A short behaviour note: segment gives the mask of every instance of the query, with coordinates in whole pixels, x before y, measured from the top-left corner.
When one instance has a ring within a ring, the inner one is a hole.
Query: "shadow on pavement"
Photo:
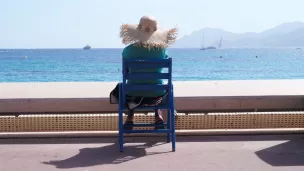
[[[44,164],[53,165],[57,168],[63,169],[67,169],[81,167],[87,167],[106,164],[118,164],[126,162],[143,157],[151,155],[153,155],[165,153],[170,153],[168,152],[159,152],[147,153],[145,148],[149,148],[154,146],[158,144],[155,142],[151,142],[143,145],[133,146],[126,146],[124,152],[119,152],[119,147],[118,143],[106,146],[94,148],[86,148],[80,149],[79,153],[76,155],[66,159],[53,161],[43,162]]]
[[[259,158],[270,165],[275,166],[304,166],[304,140],[302,139],[294,139],[277,145],[255,152],[255,153]]]

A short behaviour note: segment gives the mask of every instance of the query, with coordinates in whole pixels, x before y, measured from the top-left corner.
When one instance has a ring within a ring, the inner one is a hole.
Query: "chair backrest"
[[[172,60],[171,58],[165,59],[153,59],[138,58],[134,59],[124,59],[123,62],[122,70],[123,74],[123,90],[124,94],[128,92],[137,91],[149,91],[164,90],[169,91],[171,87],[172,83]],[[127,80],[156,80],[159,79],[166,80],[169,82],[166,84],[157,85],[141,84],[127,84]],[[148,69],[158,69],[160,68],[167,69],[167,72],[160,73],[146,72],[129,72],[129,70]]]

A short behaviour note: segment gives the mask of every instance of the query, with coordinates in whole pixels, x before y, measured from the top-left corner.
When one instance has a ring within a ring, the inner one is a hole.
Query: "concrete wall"
[[[253,81],[204,81],[174,82],[175,90],[175,104],[176,110],[185,112],[198,111],[239,111],[266,110],[291,110],[304,109],[304,80],[267,80],[259,81],[255,80]],[[117,112],[117,105],[111,105],[108,98],[110,91],[114,88],[117,83],[111,82],[61,82],[57,83],[0,83],[0,114],[21,113],[71,113],[112,112]]]

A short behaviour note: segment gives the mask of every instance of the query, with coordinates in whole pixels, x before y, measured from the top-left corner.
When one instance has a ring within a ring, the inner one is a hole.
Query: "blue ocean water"
[[[188,80],[246,80],[269,79],[304,79],[304,50],[299,50],[291,49],[223,49],[202,51],[198,49],[168,49],[169,56],[173,58],[173,79],[181,81]],[[10,50],[0,49],[0,82],[46,82],[87,81],[117,81],[121,80],[121,55],[122,49],[94,49],[90,50],[74,49],[39,49],[17,50]]]

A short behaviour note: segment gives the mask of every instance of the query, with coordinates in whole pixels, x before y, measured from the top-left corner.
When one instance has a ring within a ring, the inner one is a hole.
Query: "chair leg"
[[[123,115],[122,117],[123,113],[119,113],[119,144],[120,152],[123,152],[124,151],[123,142],[124,144],[123,139]]]
[[[119,119],[119,144],[120,152],[123,152],[124,151],[123,142],[123,110],[122,112],[123,107],[121,95],[121,85],[119,88],[119,113],[118,111]]]
[[[176,145],[176,141],[175,126],[175,118],[174,113],[174,109],[175,108],[171,109],[171,122],[172,120],[171,125],[172,127],[171,128],[172,142],[172,151],[175,151]]]
[[[167,109],[167,129],[170,130],[167,134],[167,143],[170,143],[171,141],[171,109]]]
[[[176,145],[176,141],[175,126],[175,115],[174,110],[175,112],[174,107],[174,98],[173,89],[172,91],[172,95],[171,97],[172,99],[171,103],[172,101],[171,108],[171,113],[170,111],[171,117],[171,125],[172,135],[171,133],[172,137],[172,151],[175,151]]]

